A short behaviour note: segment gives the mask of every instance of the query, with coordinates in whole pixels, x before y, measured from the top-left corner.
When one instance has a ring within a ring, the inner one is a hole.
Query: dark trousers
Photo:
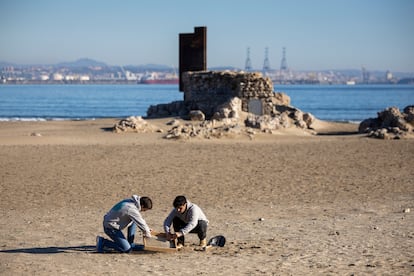
[[[197,234],[199,239],[202,240],[206,238],[207,234],[207,222],[202,220],[198,220],[198,222],[195,228],[190,231],[190,233],[195,233]],[[174,218],[173,221],[173,227],[175,232],[177,232],[179,231],[187,225],[188,224],[178,218]],[[182,236],[177,239],[177,243],[184,244],[184,236]]]

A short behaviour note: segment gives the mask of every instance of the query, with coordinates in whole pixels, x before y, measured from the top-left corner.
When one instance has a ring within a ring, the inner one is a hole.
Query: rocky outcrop
[[[359,133],[367,133],[369,137],[384,139],[395,139],[408,138],[414,136],[414,106],[406,106],[402,112],[396,107],[390,107],[378,113],[378,118],[369,118],[361,122],[359,126]]]
[[[248,135],[251,139],[254,132],[250,129],[248,129],[241,125],[237,123],[233,123],[226,121],[207,120],[202,122],[196,123],[195,122],[189,123],[179,124],[172,127],[163,138],[168,139],[187,140],[191,138],[196,138],[207,139],[229,137],[234,137],[240,135]]]
[[[212,117],[213,120],[217,120],[230,119],[239,120],[241,117],[242,111],[241,106],[242,102],[240,98],[236,97],[234,97],[216,107],[216,110]]]
[[[259,116],[250,114],[245,121],[246,126],[259,129],[263,132],[272,133],[273,131],[294,126],[303,129],[312,129],[312,125],[315,121],[315,117],[309,113],[304,113],[298,109],[289,106],[285,106],[282,111],[272,115],[267,115]]]
[[[140,116],[132,116],[125,119],[123,119],[113,126],[113,131],[117,133],[124,132],[135,132],[142,133],[151,132],[155,129],[150,125],[149,125],[147,121],[145,120]]]
[[[174,101],[174,102],[163,104],[152,105],[148,108],[147,113],[147,117],[152,118],[169,117],[174,116],[181,117],[185,117],[189,115],[190,109],[185,103],[184,101]]]

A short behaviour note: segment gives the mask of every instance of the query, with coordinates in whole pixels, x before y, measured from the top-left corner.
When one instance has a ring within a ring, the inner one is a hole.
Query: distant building
[[[90,79],[91,78],[87,75],[83,75],[79,77],[79,80],[82,81],[89,81]]]
[[[52,77],[54,81],[62,81],[64,78],[62,74],[58,73],[54,73]]]
[[[391,72],[387,70],[386,73],[385,79],[388,81],[392,81],[393,79],[393,74]]]
[[[40,75],[40,79],[41,81],[45,81],[49,80],[49,75]]]
[[[127,70],[125,72],[125,76],[127,80],[131,81],[135,81],[139,79],[138,78],[137,75]]]
[[[76,79],[75,76],[71,75],[66,75],[65,77],[65,81],[74,81]]]

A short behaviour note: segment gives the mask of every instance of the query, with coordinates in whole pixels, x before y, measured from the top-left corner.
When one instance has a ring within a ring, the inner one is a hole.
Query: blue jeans
[[[133,249],[134,245],[133,243],[134,241],[135,234],[137,227],[135,223],[132,223],[128,228],[128,234],[127,238],[126,238],[121,230],[116,230],[118,229],[104,227],[104,232],[113,240],[104,239],[103,244],[103,248],[110,248],[123,253],[128,253]]]

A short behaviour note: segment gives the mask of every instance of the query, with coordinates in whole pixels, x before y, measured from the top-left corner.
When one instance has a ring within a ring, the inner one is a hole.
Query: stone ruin
[[[369,118],[361,122],[359,126],[359,133],[367,133],[368,137],[383,139],[399,139],[413,137],[414,135],[414,106],[412,105],[404,108],[403,113],[396,107],[390,107],[378,113],[378,118]]]
[[[223,105],[228,105],[235,97],[241,100],[241,111],[258,115],[270,115],[275,114],[274,105],[289,105],[291,99],[283,93],[274,93],[271,79],[267,77],[263,78],[261,73],[252,73],[221,71],[197,71],[183,73],[184,93],[184,100],[174,102],[167,104],[161,104],[149,107],[147,111],[147,117],[154,117],[177,116],[184,117],[189,115],[190,111],[197,110],[202,111],[207,120],[214,119],[218,119],[225,114],[220,114]]]
[[[187,72],[183,75],[184,91],[184,101],[191,110],[200,110],[205,114],[207,119],[219,116],[219,107],[237,97],[241,100],[241,111],[252,113],[259,115],[270,114],[272,111],[271,106],[267,104],[274,96],[272,81],[268,78],[263,78],[261,73],[214,72],[213,71],[204,71],[200,72]]]
[[[172,117],[178,117],[191,122],[184,125],[174,126],[165,138],[177,138],[181,136],[190,137],[220,137],[227,133],[239,133],[244,130],[250,137],[255,130],[270,133],[281,128],[297,127],[307,130],[312,130],[311,126],[315,119],[310,113],[305,113],[296,108],[290,106],[290,99],[285,93],[274,92],[271,78],[263,77],[261,73],[220,71],[183,72],[184,100],[165,104],[151,105],[147,111],[147,118]]]

